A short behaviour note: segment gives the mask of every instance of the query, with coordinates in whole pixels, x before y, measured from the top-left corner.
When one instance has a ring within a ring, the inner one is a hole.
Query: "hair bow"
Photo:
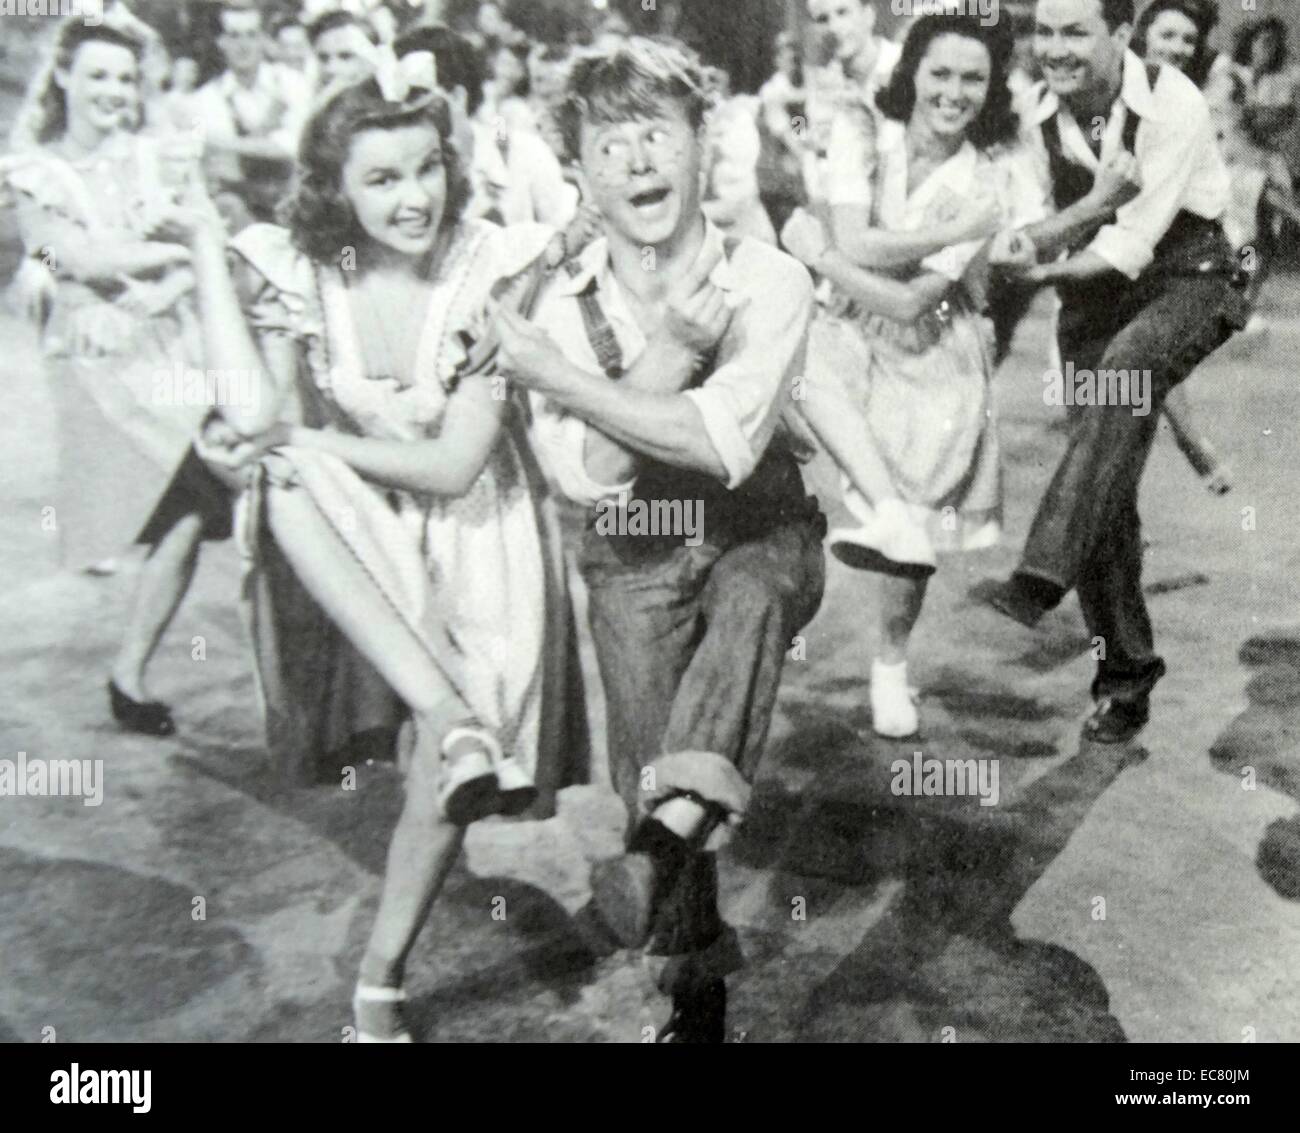
[[[391,46],[382,44],[375,52],[375,78],[384,99],[389,102],[402,103],[406,101],[413,90],[436,91],[438,87],[436,61],[434,54],[427,51],[411,52],[398,58]]]

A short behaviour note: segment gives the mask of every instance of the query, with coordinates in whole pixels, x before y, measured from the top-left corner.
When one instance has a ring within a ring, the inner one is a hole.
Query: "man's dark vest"
[[[751,476],[734,491],[710,475],[643,458],[629,500],[700,501],[703,505],[702,518],[706,543],[727,545],[757,537],[784,524],[814,518],[820,513],[816,500],[807,493],[798,464],[779,428]],[[595,276],[577,297],[586,334],[600,367],[611,380],[618,380],[625,372],[622,351],[597,296],[597,285]],[[652,555],[684,542],[682,535],[670,536],[638,536],[623,539],[629,550],[643,550]],[[693,384],[701,384],[717,367],[717,347],[698,366]],[[729,236],[723,246],[729,263],[739,241]],[[574,260],[566,266],[572,276],[582,270]]]
[[[1208,220],[1182,209],[1156,247],[1154,261],[1136,284],[1118,271],[1080,283],[1058,286],[1066,310],[1098,306],[1118,313],[1129,305],[1124,301],[1149,292],[1151,283],[1173,276],[1212,274],[1236,275],[1237,264],[1219,221]],[[1040,128],[1048,157],[1054,202],[1058,210],[1066,209],[1084,198],[1092,189],[1096,174],[1069,158],[1063,150],[1058,114],[1051,115]],[[1122,147],[1133,155],[1142,118],[1128,106],[1122,134]],[[1153,90],[1159,78],[1160,65],[1146,64],[1148,83]],[[1089,235],[1069,249],[1073,255],[1092,243]]]

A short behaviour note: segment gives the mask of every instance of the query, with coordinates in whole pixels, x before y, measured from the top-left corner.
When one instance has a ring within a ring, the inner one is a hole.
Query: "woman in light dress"
[[[564,693],[571,659],[558,538],[522,437],[517,405],[490,369],[489,303],[527,305],[551,235],[532,225],[508,230],[460,217],[469,193],[465,157],[455,150],[448,105],[434,90],[432,60],[414,54],[329,97],[305,127],[296,197],[285,227],[253,225],[233,240],[234,270],[229,269],[220,232],[200,206],[176,215],[196,262],[209,364],[264,373],[264,395],[256,411],[225,413],[240,440],[206,452],[214,464],[251,473],[250,534],[283,559],[338,632],[400,698],[415,723],[403,811],[393,836],[377,919],[362,964],[354,1004],[361,1041],[412,1041],[401,1014],[406,957],[460,849],[466,825],[491,814],[519,814],[557,786],[581,751],[569,742],[560,714],[582,701]],[[303,655],[281,636],[281,665],[299,665],[327,680],[334,668],[325,658]],[[276,423],[289,417],[296,390],[301,424]]]
[[[797,406],[843,472],[844,498],[858,525],[830,533],[830,549],[843,563],[880,573],[879,645],[870,676],[873,726],[882,735],[899,738],[917,733],[920,718],[907,678],[907,647],[936,563],[935,550],[972,550],[992,546],[999,538],[1002,501],[997,435],[994,426],[990,326],[981,313],[983,249],[997,230],[1030,222],[1041,215],[1043,193],[1028,162],[1004,148],[1019,131],[1006,82],[1011,44],[966,16],[926,16],[914,23],[890,83],[878,97],[879,117],[864,109],[842,111],[832,129],[825,176],[829,229],[809,213],[796,213],[782,237],[790,251],[834,285],[835,299],[815,322],[810,338],[807,393]]]
[[[192,578],[201,539],[223,539],[230,534],[230,496],[191,452],[191,440],[216,393],[195,369],[200,359],[198,328],[192,305],[193,276],[187,247],[162,237],[154,226],[196,167],[133,131],[140,118],[142,42],[135,23],[107,21],[95,27],[73,20],[61,27],[49,64],[38,74],[28,106],[16,124],[15,151],[6,161],[3,177],[27,253],[16,286],[38,327],[56,415],[59,475],[52,509],[44,519],[58,537],[63,565],[108,574],[133,542],[147,547],[124,637],[110,670],[109,695],[113,714],[126,729],[162,737],[176,730],[170,708],[150,695],[146,668]]]
[[[1224,223],[1230,239],[1243,251],[1243,263],[1250,274],[1249,299],[1257,304],[1272,265],[1286,223],[1300,227],[1300,212],[1294,190],[1294,174],[1285,151],[1295,135],[1300,74],[1290,61],[1285,24],[1271,18],[1245,24],[1238,30],[1232,55],[1221,55],[1215,60],[1204,90],[1215,114],[1221,148],[1232,179],[1232,193]],[[1269,323],[1263,314],[1254,310],[1243,334],[1249,339],[1267,331]]]

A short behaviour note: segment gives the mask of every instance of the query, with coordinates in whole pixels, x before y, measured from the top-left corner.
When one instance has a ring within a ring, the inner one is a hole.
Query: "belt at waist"
[[[1135,282],[1116,270],[1080,283],[1059,285],[1058,290],[1066,310],[1080,307],[1103,308],[1119,312],[1127,301],[1141,297],[1166,279],[1190,276],[1218,275],[1233,278],[1240,274],[1239,265],[1219,220],[1209,220],[1185,210],[1179,213],[1155,249],[1153,262]]]
[[[814,519],[820,512],[816,499],[808,494],[796,459],[784,438],[776,437],[751,476],[735,490],[708,475],[653,462],[642,468],[625,502],[630,511],[637,503],[665,505],[678,501],[696,506],[695,514],[701,516],[707,541],[731,543],[753,538],[788,523]],[[650,552],[685,542],[682,531],[637,533],[636,542]],[[606,501],[588,514],[588,534],[608,534],[598,529],[611,504]]]

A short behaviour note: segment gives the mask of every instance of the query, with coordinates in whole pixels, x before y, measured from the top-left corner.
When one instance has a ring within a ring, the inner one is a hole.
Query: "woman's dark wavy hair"
[[[1288,32],[1284,23],[1276,17],[1267,17],[1262,19],[1245,24],[1237,31],[1234,43],[1233,58],[1237,64],[1247,67],[1251,66],[1253,46],[1259,36],[1268,33],[1273,33],[1275,46],[1265,73],[1274,73],[1281,70],[1289,58]]]
[[[1147,38],[1157,16],[1164,11],[1173,11],[1185,15],[1197,28],[1197,42],[1195,52],[1185,71],[1198,87],[1204,87],[1208,79],[1211,66],[1214,60],[1214,53],[1209,46],[1209,38],[1219,20],[1219,12],[1205,0],[1154,0],[1143,11],[1138,21],[1130,47],[1136,54],[1145,59],[1148,47]]]
[[[66,94],[56,81],[55,71],[71,69],[80,48],[89,42],[102,42],[125,48],[133,54],[138,66],[144,51],[144,43],[132,34],[107,25],[89,26],[79,19],[72,18],[62,26],[55,41],[53,59],[36,99],[36,106],[39,124],[35,140],[42,145],[61,137],[67,126]]]
[[[294,242],[308,257],[317,262],[336,262],[343,248],[360,246],[367,239],[341,189],[341,174],[355,135],[369,129],[390,130],[421,123],[433,124],[441,141],[447,173],[447,199],[441,223],[444,230],[459,223],[471,193],[467,157],[459,153],[452,139],[452,121],[449,107],[443,96],[418,89],[402,105],[385,101],[374,78],[368,78],[335,93],[312,113],[301,136],[294,189],[281,209],[281,219],[290,232]]]
[[[1008,82],[1014,39],[1005,25],[982,26],[977,15],[941,14],[920,17],[908,32],[899,61],[888,84],[877,93],[877,106],[886,117],[906,123],[911,117],[916,101],[916,75],[923,59],[932,43],[942,35],[956,35],[979,42],[987,48],[991,61],[989,93],[984,105],[968,130],[969,139],[979,149],[1015,140],[1020,128]]]

